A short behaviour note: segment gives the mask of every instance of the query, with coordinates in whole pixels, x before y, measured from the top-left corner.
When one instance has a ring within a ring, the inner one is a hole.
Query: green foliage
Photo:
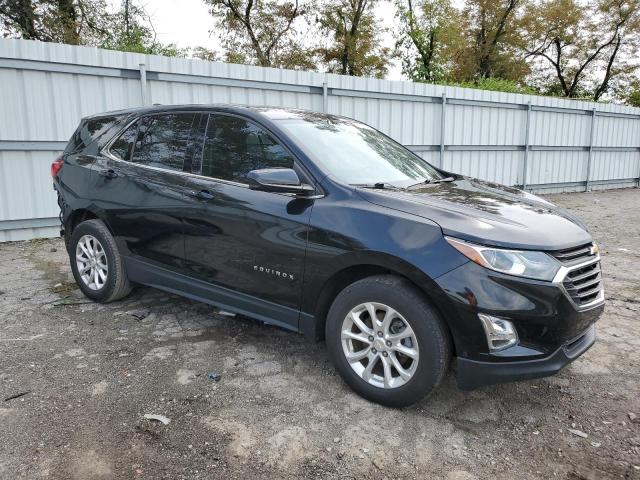
[[[111,27],[98,46],[102,48],[128,52],[168,56],[187,56],[188,49],[180,49],[174,44],[164,44],[157,42],[155,32],[150,20],[143,9],[129,0],[124,0],[120,9],[108,17]]]
[[[396,45],[402,60],[403,73],[414,81],[431,82],[443,81],[449,78],[453,65],[452,60],[462,41],[460,28],[461,22],[460,14],[452,5],[451,0],[396,0],[397,17],[400,25],[399,38]]]
[[[506,91],[532,90],[542,94],[596,100],[615,98],[632,102],[626,92],[639,67],[637,60],[640,56],[640,0],[594,0],[585,3],[579,0],[465,0],[454,8],[444,0],[395,0],[400,21],[399,41],[404,73],[415,81],[441,82]],[[498,78],[512,82],[496,82]]]
[[[529,4],[522,28],[528,41],[524,47],[527,57],[539,61],[538,67],[532,77],[532,82],[542,90],[572,98],[587,96],[596,101],[616,89],[616,85],[626,81],[633,70],[637,69],[637,63],[633,61],[640,53],[640,0],[594,0],[586,3],[579,0],[547,0],[543,2]]]
[[[192,57],[197,59],[209,61],[220,61],[220,57],[218,52],[206,48],[201,46],[192,49],[191,54]]]
[[[272,0],[204,0],[210,7],[210,13],[214,17],[217,28],[225,33],[222,40],[226,61],[233,63],[255,64],[260,66],[299,69],[309,69],[315,66],[312,60],[312,52],[302,47],[301,39],[297,33],[296,24],[303,20],[308,11],[308,4],[299,4],[299,0],[290,1]]]
[[[489,78],[480,78],[475,81],[464,82],[446,83],[447,85],[493,91],[522,94],[537,94],[538,92],[531,87],[523,83],[512,80],[500,79],[502,78],[487,77]]]
[[[114,12],[109,10],[106,0],[0,0],[0,18],[3,29],[6,35],[27,39],[81,45],[97,46],[102,48],[132,52],[170,56],[186,56],[187,50],[178,49],[174,44],[165,45],[157,41],[151,22],[144,9],[132,0],[123,0],[119,9]]]
[[[5,36],[15,37],[40,41],[65,43],[75,45],[95,45],[97,40],[107,33],[110,25],[107,16],[103,14],[106,10],[106,0],[0,0],[0,24]]]
[[[455,77],[465,81],[491,77],[500,78],[522,82],[529,72],[529,67],[521,53],[521,46],[523,42],[520,26],[523,14],[522,7],[526,0],[467,0],[463,12],[465,36],[467,40],[460,54]]]
[[[328,72],[354,76],[370,76],[382,78],[387,74],[389,61],[392,55],[390,49],[382,47],[380,34],[383,30],[379,28],[373,12],[376,0],[329,0],[322,8],[319,14],[318,24],[321,32],[329,41],[328,46],[318,47],[316,51]]]
[[[625,100],[628,105],[636,107],[640,107],[640,81],[634,81],[630,86],[630,88]]]

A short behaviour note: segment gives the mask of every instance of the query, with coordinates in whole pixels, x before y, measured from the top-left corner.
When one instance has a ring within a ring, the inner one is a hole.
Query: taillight
[[[58,158],[51,164],[51,175],[53,179],[57,178],[57,176],[62,168],[64,163],[64,160],[62,156]]]

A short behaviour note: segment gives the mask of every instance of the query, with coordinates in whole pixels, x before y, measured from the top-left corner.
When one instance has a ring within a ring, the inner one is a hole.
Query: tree
[[[221,61],[219,53],[215,51],[201,46],[199,46],[192,49],[191,54],[192,57],[197,59],[215,62]]]
[[[401,53],[403,73],[415,81],[433,82],[442,81],[449,78],[457,52],[461,49],[462,39],[460,27],[461,20],[459,11],[453,7],[450,0],[396,0],[397,15],[400,25],[399,39],[395,45]]]
[[[25,39],[36,40],[43,40],[41,31],[37,26],[41,19],[35,8],[31,0],[0,0],[0,17],[2,20],[2,27],[5,32],[15,34]]]
[[[98,46],[107,49],[138,53],[168,56],[186,56],[189,50],[180,49],[174,44],[164,44],[158,41],[152,21],[143,8],[132,0],[123,0],[120,9],[108,15],[109,30],[99,41]]]
[[[465,36],[469,40],[468,44],[458,56],[455,77],[461,80],[475,80],[481,78],[498,78],[516,81],[520,81],[529,73],[529,68],[519,51],[522,42],[520,24],[521,19],[520,10],[523,0],[468,0],[463,11]]]
[[[629,86],[628,92],[625,99],[628,105],[636,107],[640,107],[640,79],[632,82]]]
[[[330,43],[326,46],[319,47],[316,51],[329,72],[355,76],[371,76],[382,78],[387,73],[389,61],[392,55],[390,49],[381,46],[380,31],[373,10],[376,0],[330,0],[322,7],[318,22],[321,32],[327,36]]]
[[[600,0],[587,4],[580,3],[576,0],[544,0],[530,8],[528,16],[528,35],[530,41],[527,47],[527,56],[540,61],[551,68],[553,81],[548,81],[549,76],[543,66],[537,81],[546,93],[553,93],[568,97],[588,97],[598,100],[610,89],[612,83],[631,73],[638,65],[626,63],[628,59],[637,58],[639,53],[640,11],[640,0]]]
[[[454,7],[451,0],[396,0],[401,27],[401,36],[398,44],[402,51],[404,73],[414,80],[460,84],[474,82],[479,85],[486,79],[492,79],[491,85],[507,85],[502,80],[506,80],[512,89],[523,83],[529,69],[522,52],[521,21],[524,0],[467,0],[460,9]]]
[[[5,34],[27,39],[44,41],[65,43],[77,45],[84,44],[93,44],[92,40],[108,33],[106,9],[106,2],[102,0],[0,0],[0,16]]]
[[[76,45],[88,45],[117,50],[170,56],[185,55],[187,51],[178,49],[175,45],[164,45],[157,41],[151,20],[141,7],[132,0],[124,0],[119,9],[114,12],[109,10],[105,0],[0,0],[0,15],[5,33],[11,36],[27,39]]]
[[[301,21],[308,11],[308,5],[299,5],[299,0],[290,1],[268,0],[204,0],[211,6],[210,13],[216,20],[217,27],[224,32],[223,45],[226,51],[226,60],[235,63],[254,64],[265,67],[298,68],[312,69],[314,66],[310,52],[303,48],[301,41],[296,35],[296,22]]]

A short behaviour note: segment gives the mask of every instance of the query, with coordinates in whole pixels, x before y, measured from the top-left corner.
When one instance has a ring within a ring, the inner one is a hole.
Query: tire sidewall
[[[422,398],[439,384],[447,365],[448,354],[444,344],[448,340],[443,333],[439,318],[426,301],[405,282],[395,283],[401,288],[391,288],[384,282],[368,281],[364,280],[349,286],[339,294],[330,309],[327,318],[326,335],[327,347],[336,367],[349,386],[364,397],[388,406],[401,407],[414,403]],[[369,384],[352,369],[343,352],[341,340],[341,329],[344,318],[354,307],[367,302],[382,303],[394,309],[404,317],[415,333],[419,349],[419,359],[417,368],[413,376],[405,385],[392,389],[383,389]]]
[[[117,277],[116,266],[116,255],[120,254],[114,250],[112,239],[100,228],[96,225],[97,221],[93,220],[82,223],[76,227],[71,235],[69,253],[72,272],[75,280],[82,292],[89,298],[95,301],[102,302],[110,298],[116,286]],[[97,290],[90,289],[83,281],[78,271],[76,256],[76,250],[78,242],[85,235],[91,235],[99,241],[106,255],[108,270],[107,279],[103,287]]]

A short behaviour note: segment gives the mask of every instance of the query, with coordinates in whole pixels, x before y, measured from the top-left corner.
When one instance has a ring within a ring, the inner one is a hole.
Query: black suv
[[[85,295],[98,302],[109,302],[126,296],[134,283],[153,286],[326,341],[330,357],[346,382],[362,396],[385,405],[400,406],[414,403],[437,386],[455,359],[459,388],[470,389],[489,384],[552,375],[588,349],[595,342],[595,322],[603,310],[604,299],[598,250],[584,225],[566,211],[523,191],[459,175],[436,168],[382,133],[352,119],[301,110],[192,105],[125,110],[83,118],[62,156],[51,165],[59,200],[63,229],[74,277]]]

